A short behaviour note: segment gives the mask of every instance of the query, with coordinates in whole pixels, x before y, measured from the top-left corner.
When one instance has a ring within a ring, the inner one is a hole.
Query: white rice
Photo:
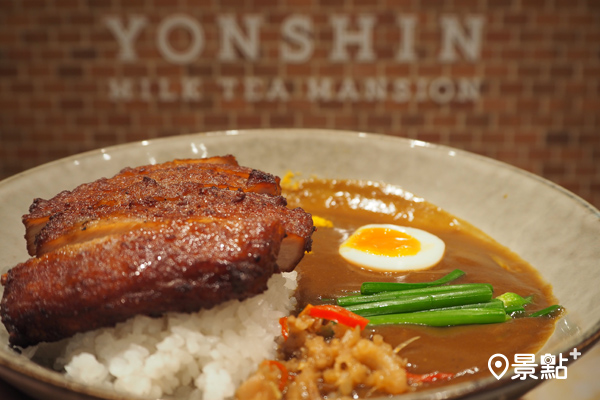
[[[138,316],[116,326],[76,335],[69,340],[64,352],[56,361],[55,368],[66,371],[67,376],[79,382],[92,385],[110,387],[122,393],[149,398],[171,398],[197,400],[217,400],[233,398],[236,389],[256,368],[263,359],[274,358],[276,351],[275,338],[281,334],[279,318],[289,314],[296,302],[292,296],[296,286],[296,272],[284,274],[276,274],[269,281],[269,289],[264,293],[243,302],[231,301],[210,310],[205,310],[192,314],[173,313],[160,318]]]

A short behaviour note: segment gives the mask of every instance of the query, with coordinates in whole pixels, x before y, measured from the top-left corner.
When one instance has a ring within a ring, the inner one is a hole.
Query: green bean
[[[440,293],[460,290],[469,288],[486,286],[493,291],[492,284],[472,283],[470,284],[447,285],[441,286],[428,287],[398,291],[392,291],[382,292],[370,295],[354,295],[341,297],[337,299],[337,304],[345,307],[357,304],[369,303],[396,299],[404,296],[413,295],[423,295]]]
[[[473,324],[479,324],[500,323],[510,319],[503,310],[499,309],[481,308],[474,308],[470,309],[444,310],[434,310],[418,312],[382,315],[369,317],[369,326],[373,326],[391,324],[415,324],[439,327]]]
[[[369,316],[387,314],[403,313],[438,308],[490,301],[492,297],[492,291],[490,287],[486,285],[482,285],[465,289],[461,289],[453,291],[433,294],[403,296],[396,299],[369,303],[358,304],[346,307],[349,310],[362,316]]]
[[[366,295],[387,291],[395,291],[420,288],[441,285],[457,279],[465,274],[462,270],[456,269],[438,280],[430,282],[411,283],[403,282],[364,282],[361,286],[361,294]]]

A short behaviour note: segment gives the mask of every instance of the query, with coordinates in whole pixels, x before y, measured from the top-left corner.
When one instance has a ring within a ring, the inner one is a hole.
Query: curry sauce
[[[309,213],[331,222],[330,226],[319,227],[313,236],[313,249],[296,269],[300,275],[297,296],[299,311],[307,304],[331,303],[338,297],[359,292],[361,284],[366,281],[422,282],[435,280],[456,269],[462,269],[466,274],[453,283],[491,283],[494,288],[494,297],[509,291],[525,297],[533,295],[533,303],[525,308],[535,311],[556,303],[550,287],[527,262],[474,227],[422,199],[391,185],[362,181],[341,181],[313,179],[299,182],[284,191],[290,207],[301,207]],[[442,372],[459,374],[451,383],[478,378],[490,375],[487,365],[489,358],[496,353],[504,354],[510,361],[518,353],[535,353],[554,331],[555,320],[546,318],[514,318],[506,323],[438,328],[412,325],[369,327],[362,334],[366,336],[382,335],[385,341],[395,347],[417,337],[401,350],[400,355],[408,360],[407,371],[419,374]],[[446,251],[440,263],[427,270],[396,273],[388,273],[372,271],[350,264],[338,254],[338,247],[355,230],[361,226],[375,223],[386,223],[413,227],[425,230],[441,238],[446,243]],[[420,387],[448,384],[446,382],[435,382]]]

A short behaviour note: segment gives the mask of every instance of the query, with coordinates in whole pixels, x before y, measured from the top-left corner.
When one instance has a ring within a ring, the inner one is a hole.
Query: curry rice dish
[[[125,169],[117,176],[83,185],[70,192],[62,192],[50,201],[36,199],[24,221],[28,248],[33,257],[3,276],[4,294],[1,312],[14,346],[24,346],[71,337],[55,345],[43,344],[28,350],[37,361],[62,371],[78,381],[152,398],[301,398],[305,396],[335,398],[395,394],[445,385],[488,375],[487,361],[492,354],[532,353],[542,346],[555,327],[553,318],[509,318],[503,323],[436,327],[408,324],[393,324],[350,327],[330,315],[317,313],[323,305],[336,304],[339,298],[359,293],[363,282],[432,282],[458,269],[465,273],[451,284],[484,283],[493,286],[493,297],[512,291],[528,299],[527,310],[539,310],[556,303],[551,291],[531,266],[475,228],[411,194],[390,185],[361,181],[307,180],[281,186],[277,176],[239,166],[232,156]],[[433,266],[392,272],[355,263],[339,255],[340,246],[360,227],[376,224],[417,228],[438,237],[445,245],[442,259]],[[61,322],[44,334],[46,308],[25,290],[33,278],[35,291],[43,283],[18,270],[35,268],[40,265],[48,271],[77,271],[85,278],[63,283],[63,291],[73,303],[78,295],[91,303],[84,323],[59,306]],[[126,265],[150,265],[156,255],[146,249],[157,237],[161,247],[173,240],[181,245],[166,247],[167,258],[181,260],[184,264],[170,263],[166,273],[156,272],[142,287],[137,283],[143,271]],[[81,281],[89,285],[96,279],[100,288],[108,282],[118,282],[119,294],[100,313],[101,323],[89,323],[109,294],[99,289],[87,298]],[[210,255],[204,264],[221,285],[208,285],[201,268],[192,276],[173,275],[173,270],[187,268],[205,253]],[[252,256],[248,259],[228,252],[226,257],[215,252],[215,236]],[[96,261],[111,255],[100,271],[83,259],[70,261],[83,251],[93,253]],[[62,214],[75,200],[94,202],[86,213],[80,205],[68,218]],[[194,252],[182,245],[188,234],[197,239]],[[45,351],[54,345],[61,354],[48,361]],[[200,302],[195,291],[218,287]],[[118,257],[124,238],[129,241],[124,261]],[[85,247],[118,236],[110,245]],[[127,298],[125,310],[119,311],[120,298]],[[230,265],[219,274],[214,269],[223,264]],[[110,274],[111,265],[118,265],[119,274]],[[128,297],[128,290],[146,294]],[[123,211],[124,198],[132,204]],[[171,285],[176,290],[156,290]],[[25,330],[32,321],[35,329]],[[65,256],[65,249],[76,249]],[[121,279],[130,270],[129,279]],[[373,364],[373,356],[382,362]]]

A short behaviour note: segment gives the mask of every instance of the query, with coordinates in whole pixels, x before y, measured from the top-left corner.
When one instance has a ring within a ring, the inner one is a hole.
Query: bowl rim
[[[480,162],[491,164],[540,182],[582,206],[600,222],[600,211],[590,203],[574,193],[545,178],[505,162],[472,152],[443,144],[437,144],[415,139],[378,133],[364,132],[336,129],[304,128],[267,128],[261,129],[223,130],[201,132],[133,141],[94,149],[72,155],[48,162],[15,174],[0,181],[0,190],[5,186],[51,167],[79,160],[88,159],[106,153],[112,153],[142,146],[157,146],[164,142],[177,141],[185,142],[194,139],[229,136],[259,136],[273,134],[285,136],[287,132],[297,135],[312,135],[317,138],[321,135],[353,137],[357,140],[374,140],[396,142],[403,142],[405,146],[428,149],[449,155],[470,158]],[[10,353],[0,352],[0,377],[5,378],[11,383],[15,380],[12,373],[55,387],[97,398],[111,400],[120,400],[136,398],[130,395],[123,395],[111,390],[91,386],[67,379],[64,375],[28,360],[9,358]],[[514,382],[506,376],[499,380],[489,377],[442,387],[451,398],[505,389],[510,384],[532,387],[542,382],[533,381],[525,382]],[[583,354],[600,341],[600,320],[582,340],[576,346]],[[436,395],[440,390],[431,389],[411,394],[399,395],[403,400],[440,398]],[[565,353],[570,347],[556,353]],[[567,363],[574,362],[569,359]]]
[[[269,133],[281,132],[279,136],[289,132],[294,134],[311,135],[321,134],[347,136],[354,135],[357,140],[379,140],[397,142],[403,142],[411,147],[425,148],[456,156],[471,158],[483,162],[496,165],[528,177],[544,184],[574,200],[593,214],[600,220],[600,210],[580,196],[546,178],[503,161],[469,151],[453,147],[449,145],[429,142],[416,139],[379,133],[325,128],[255,128],[251,129],[204,131],[173,136],[167,136],[127,142],[89,150],[50,161],[17,173],[0,181],[0,187],[15,180],[57,164],[121,150],[131,147],[155,145],[176,140],[184,141],[196,137],[210,137],[259,135]]]

